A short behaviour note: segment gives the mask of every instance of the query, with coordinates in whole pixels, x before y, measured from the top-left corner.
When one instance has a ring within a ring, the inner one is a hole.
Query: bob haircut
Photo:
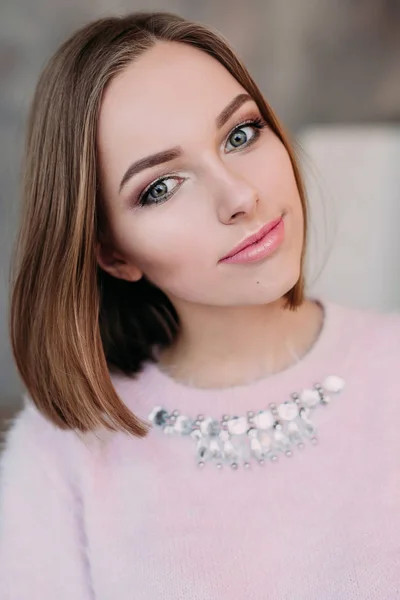
[[[245,67],[222,36],[212,29],[168,13],[135,13],[124,17],[100,19],[79,30],[61,46],[46,66],[37,84],[29,118],[24,166],[22,218],[14,256],[11,287],[10,329],[11,343],[17,367],[29,394],[39,411],[58,427],[85,432],[101,427],[142,437],[148,432],[148,425],[133,414],[117,395],[110,376],[113,371],[132,376],[139,373],[145,362],[154,360],[154,347],[165,348],[173,342],[179,329],[178,315],[165,294],[145,279],[135,283],[118,280],[105,273],[97,264],[96,247],[106,223],[102,222],[96,146],[99,112],[105,88],[116,75],[159,41],[189,44],[210,55],[224,66],[255,101],[265,121],[284,145],[291,160],[303,208],[305,233],[307,218],[305,191],[293,149],[281,125]],[[293,310],[303,302],[305,235],[302,256],[301,274],[297,283],[286,295],[286,307]]]

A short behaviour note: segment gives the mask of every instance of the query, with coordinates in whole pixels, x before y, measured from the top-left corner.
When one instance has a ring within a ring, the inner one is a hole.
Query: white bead
[[[219,433],[219,437],[221,441],[225,442],[229,440],[230,440],[230,435],[228,431],[223,430]]]
[[[258,438],[261,444],[262,448],[265,452],[269,452],[271,450],[272,444],[272,440],[271,436],[267,433],[263,431],[259,433],[259,437]]]
[[[317,405],[320,401],[320,396],[317,390],[307,389],[300,394],[300,399],[303,405],[309,407],[313,407]]]
[[[218,435],[218,434],[220,430],[220,426],[218,422],[212,418],[207,418],[200,422],[200,429],[203,435],[207,435],[214,436]]]
[[[235,448],[231,441],[228,441],[224,443],[223,450],[224,457],[228,460],[236,460],[237,458],[237,453]]]
[[[250,442],[251,451],[254,456],[259,460],[263,459],[264,455],[264,452],[261,444],[259,440],[252,438]]]
[[[344,388],[345,384],[344,380],[339,377],[335,376],[329,376],[324,380],[323,385],[324,389],[329,392],[332,393],[338,393]]]
[[[275,420],[271,412],[269,411],[261,411],[254,417],[253,421],[257,428],[265,430],[270,428],[274,425]]]
[[[297,417],[299,413],[299,410],[297,405],[293,402],[285,402],[279,406],[278,409],[278,413],[281,419],[289,421],[291,421]]]
[[[221,449],[219,442],[215,439],[212,439],[209,444],[209,451],[213,459],[214,458],[220,458],[222,454]]]
[[[189,418],[183,415],[177,416],[174,425],[174,427],[175,431],[183,435],[187,435],[191,432],[192,422]]]
[[[298,441],[296,440],[301,440],[301,435],[299,427],[297,423],[292,421],[288,423],[288,427],[287,429],[289,437],[289,439],[293,442]]]
[[[247,418],[243,417],[234,417],[228,421],[228,431],[233,435],[242,435],[246,433],[248,428],[248,425]]]
[[[279,431],[275,431],[273,436],[275,444],[278,448],[278,449],[282,451],[286,451],[290,449],[291,445],[289,438],[283,432]]]
[[[257,429],[252,427],[252,428],[249,429],[247,433],[249,438],[256,438],[258,437],[258,433]]]

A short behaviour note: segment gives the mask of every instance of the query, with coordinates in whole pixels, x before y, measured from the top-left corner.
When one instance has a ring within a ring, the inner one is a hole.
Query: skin
[[[105,91],[99,118],[98,145],[102,193],[108,226],[106,236],[98,245],[98,261],[101,267],[116,277],[135,282],[144,275],[166,293],[177,309],[182,326],[178,341],[160,358],[165,368],[180,380],[189,379],[200,387],[234,385],[282,369],[307,351],[320,331],[322,318],[320,306],[306,300],[296,312],[283,310],[282,296],[298,281],[303,240],[303,219],[300,199],[289,157],[283,145],[267,126],[260,129],[246,122],[262,119],[255,103],[251,99],[242,103],[220,128],[215,120],[233,100],[246,91],[215,59],[197,49],[178,43],[158,43],[116,77]],[[228,264],[219,262],[232,248],[272,220],[282,216],[285,224],[285,239],[277,251],[266,259],[250,264]],[[181,147],[181,155],[166,163],[146,169],[128,179],[121,189],[121,182],[130,166],[144,157],[176,147]],[[156,188],[148,187],[167,175],[168,179]]]

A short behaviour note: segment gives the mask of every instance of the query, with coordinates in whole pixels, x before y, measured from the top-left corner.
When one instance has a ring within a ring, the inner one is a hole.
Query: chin
[[[262,278],[256,284],[256,288],[254,292],[254,304],[267,304],[277,302],[283,298],[293,289],[300,279],[301,273],[301,269],[299,265],[291,269],[281,270],[276,277]]]

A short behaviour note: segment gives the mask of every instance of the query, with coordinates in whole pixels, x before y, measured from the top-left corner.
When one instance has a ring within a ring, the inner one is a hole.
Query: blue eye
[[[255,120],[240,124],[229,134],[226,145],[227,152],[230,152],[250,145],[259,138],[260,130],[266,127],[266,123],[260,119],[255,119]]]
[[[179,188],[182,184],[184,180],[182,177],[174,176],[168,176],[156,181],[146,188],[139,198],[139,205],[143,206],[162,203],[169,199]]]

